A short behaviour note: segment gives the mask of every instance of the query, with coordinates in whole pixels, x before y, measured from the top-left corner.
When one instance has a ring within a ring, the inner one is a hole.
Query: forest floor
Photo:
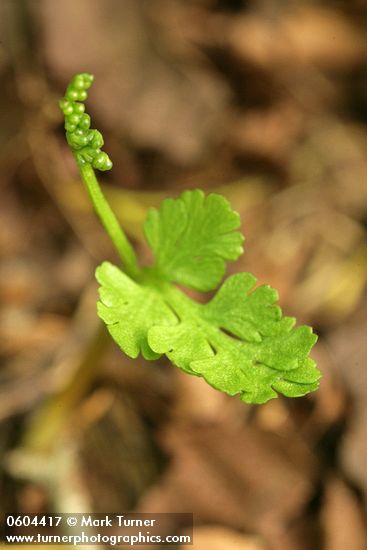
[[[2,79],[0,145],[1,190],[0,213],[0,383],[1,513],[146,511],[151,512],[193,512],[195,520],[194,550],[365,550],[367,546],[367,293],[367,9],[364,2],[289,2],[225,0],[119,0],[3,1],[0,5],[0,70]],[[320,338],[312,355],[323,374],[321,388],[312,395],[297,399],[278,398],[262,406],[251,406],[217,392],[199,379],[185,375],[163,360],[154,363],[126,358],[108,337],[96,316],[95,267],[104,259],[115,260],[112,247],[92,211],[67,145],[57,104],[71,75],[86,70],[97,77],[87,103],[96,127],[102,130],[115,168],[100,179],[124,229],[137,246],[142,263],[149,260],[141,229],[147,208],[190,187],[223,193],[241,215],[246,242],[244,256],[228,271],[245,270],[279,290],[282,311],[313,327]]]

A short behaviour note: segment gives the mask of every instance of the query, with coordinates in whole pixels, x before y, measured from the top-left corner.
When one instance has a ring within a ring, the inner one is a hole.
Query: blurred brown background
[[[0,163],[1,167],[0,300],[0,383],[1,513],[165,511],[193,511],[196,521],[194,550],[366,550],[367,542],[365,525],[367,488],[367,238],[367,4],[362,0],[335,1],[211,0],[2,0],[0,4]],[[224,193],[241,214],[246,242],[245,256],[230,270],[247,270],[278,289],[284,312],[312,325],[320,337],[313,354],[323,374],[320,391],[294,401],[280,398],[262,406],[249,406],[213,390],[201,380],[183,374],[163,360],[155,364],[127,359],[106,335],[95,314],[96,287],[93,271],[102,259],[114,260],[113,249],[92,211],[66,143],[57,102],[72,74],[89,70],[96,76],[88,104],[94,126],[102,131],[115,168],[101,177],[108,197],[144,262],[147,254],[140,228],[147,208],[189,187]]]

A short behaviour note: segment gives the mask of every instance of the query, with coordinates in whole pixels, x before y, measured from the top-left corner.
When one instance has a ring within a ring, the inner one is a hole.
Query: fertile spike
[[[79,165],[82,166],[89,163],[93,168],[103,171],[112,169],[112,162],[107,154],[101,151],[104,142],[101,134],[98,130],[90,129],[91,118],[85,111],[85,106],[82,102],[87,99],[87,91],[93,83],[93,76],[88,73],[81,73],[74,76],[67,88],[64,98],[59,102],[59,106],[65,117],[65,128],[67,141],[72,150]]]

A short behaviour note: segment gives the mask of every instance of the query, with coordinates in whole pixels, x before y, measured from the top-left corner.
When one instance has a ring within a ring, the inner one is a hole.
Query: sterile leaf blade
[[[226,261],[235,261],[242,253],[243,236],[238,230],[240,223],[239,215],[231,209],[229,202],[223,196],[212,193],[207,196],[200,189],[182,193],[178,199],[166,199],[162,204],[159,210],[150,209],[144,225],[144,232],[148,243],[152,249],[155,257],[154,267],[161,277],[167,281],[179,283],[190,288],[202,291],[207,291],[216,288],[225,273]]]

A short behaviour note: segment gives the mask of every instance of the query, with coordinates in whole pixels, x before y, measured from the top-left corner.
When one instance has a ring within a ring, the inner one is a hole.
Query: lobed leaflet
[[[201,190],[185,191],[178,199],[165,199],[159,210],[150,209],[144,224],[145,237],[154,254],[154,264],[143,268],[138,265],[135,252],[118,223],[99,186],[93,169],[108,170],[113,166],[107,154],[101,151],[103,139],[99,131],[90,129],[90,118],[83,105],[94,77],[84,72],[73,77],[59,106],[65,115],[66,137],[77,162],[94,207],[118,252],[123,264],[123,270],[106,261],[95,270],[99,288],[98,314],[105,323],[112,337],[129,357],[136,358],[141,354],[148,360],[158,359],[163,353],[175,365],[189,374],[202,377],[213,387],[230,395],[238,395],[247,403],[264,403],[280,394],[290,397],[299,397],[317,389],[321,375],[309,353],[318,338],[308,326],[295,327],[295,318],[283,316],[277,303],[277,291],[266,285],[256,287],[256,278],[248,273],[239,273],[226,278],[209,303],[202,304],[190,299],[174,283],[203,292],[216,289],[225,275],[226,262],[236,260],[242,253],[243,237],[239,231],[240,218],[223,196],[213,193],[206,196]]]

